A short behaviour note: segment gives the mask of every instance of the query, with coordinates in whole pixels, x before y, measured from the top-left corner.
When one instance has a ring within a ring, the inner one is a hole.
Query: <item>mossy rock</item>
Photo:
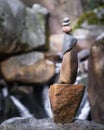
[[[81,27],[82,23],[86,22],[85,21],[90,25],[100,25],[104,26],[104,7],[100,7],[94,10],[83,14],[78,20],[76,25],[74,29],[79,28]]]

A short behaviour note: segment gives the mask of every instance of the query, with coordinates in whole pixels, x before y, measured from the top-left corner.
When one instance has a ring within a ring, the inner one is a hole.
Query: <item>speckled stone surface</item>
[[[84,87],[85,88],[83,85],[79,84],[80,85],[68,84],[55,84],[51,85],[49,92],[50,99],[53,112],[54,118],[54,120],[57,124],[58,122],[61,123],[73,122],[75,116],[78,108],[80,104],[84,91]]]
[[[73,123],[61,124],[55,124],[53,120],[54,119],[48,119],[50,118],[45,119],[37,120],[34,118],[14,118],[9,120],[8,120],[4,122],[0,125],[0,130],[104,130],[104,126],[100,124],[94,122],[84,121],[79,120]]]

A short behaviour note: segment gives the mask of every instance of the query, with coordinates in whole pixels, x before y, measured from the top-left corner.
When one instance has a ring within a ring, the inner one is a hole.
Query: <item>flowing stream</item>
[[[45,109],[49,117],[52,118],[53,117],[53,113],[52,113],[50,101],[48,93],[49,87],[47,85],[44,87],[43,94],[43,100]]]

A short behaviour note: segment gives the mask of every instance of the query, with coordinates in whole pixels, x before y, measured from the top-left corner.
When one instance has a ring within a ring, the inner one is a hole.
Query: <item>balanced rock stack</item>
[[[77,40],[71,33],[70,21],[68,17],[65,17],[63,21],[63,29],[62,27],[64,34],[65,32],[63,44],[62,50],[63,56],[63,58],[60,73],[59,83],[54,84],[50,86],[49,94],[51,103],[52,111],[53,111],[54,121],[57,123],[64,123],[73,122],[79,106],[84,92],[84,86],[80,84],[76,85],[74,85],[75,80],[76,80],[78,64],[77,54],[75,50],[75,46],[77,42]]]

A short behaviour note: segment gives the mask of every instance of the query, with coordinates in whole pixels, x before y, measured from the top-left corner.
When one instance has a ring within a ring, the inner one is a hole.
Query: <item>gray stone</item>
[[[95,123],[95,122],[84,121],[79,120],[75,122],[71,123],[63,124],[55,124],[53,121],[53,119],[46,118],[46,119],[37,120],[34,118],[20,118],[16,117],[18,118],[13,118],[3,122],[0,126],[0,130],[104,130],[104,126],[100,124]]]
[[[0,0],[0,53],[7,53],[12,54],[10,53],[24,52],[35,49],[41,46],[45,46],[47,41],[48,41],[47,35],[46,35],[48,30],[46,28],[48,27],[47,23],[48,17],[48,12],[46,9],[39,5],[35,5],[31,8],[26,7],[25,5],[18,0]]]
[[[64,39],[62,49],[62,53],[64,54],[69,51],[73,48],[75,48],[73,47],[77,44],[77,40],[71,33],[67,33],[64,35]]]
[[[73,33],[73,34],[78,40],[77,44],[77,48],[80,50],[85,49],[90,49],[91,46],[94,40],[93,39],[92,34],[91,36],[91,31],[90,31],[86,28],[87,29],[80,28],[76,29]]]
[[[84,28],[90,31],[90,34],[94,39],[98,37],[104,30],[104,26],[100,25],[89,25],[86,21],[82,24],[82,28]]]
[[[78,60],[81,61],[82,61],[88,58],[89,56],[90,50],[88,49],[83,49],[85,50],[81,50],[78,54]]]
[[[62,46],[64,35],[63,33],[59,34],[54,34],[50,36],[50,42],[49,47],[50,45],[49,49],[50,47],[50,52],[57,53],[57,52],[61,52],[62,48]]]

